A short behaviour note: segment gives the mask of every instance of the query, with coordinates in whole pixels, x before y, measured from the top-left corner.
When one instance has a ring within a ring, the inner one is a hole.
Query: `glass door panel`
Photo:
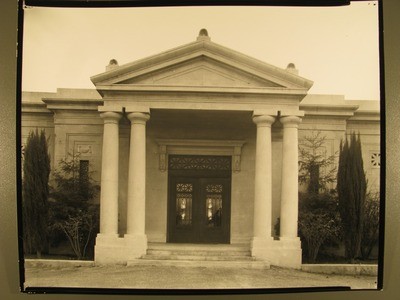
[[[207,227],[221,227],[221,224],[223,215],[223,198],[222,194],[223,190],[223,184],[206,184],[206,193],[205,197],[206,213],[206,219],[207,219],[206,223]]]
[[[192,226],[192,213],[193,191],[193,183],[182,183],[178,182],[175,184],[176,194],[176,218],[175,216],[177,226]]]
[[[187,243],[229,243],[230,229],[230,178],[212,178],[196,177],[192,178],[178,177],[171,177],[169,185],[168,224],[168,242]]]

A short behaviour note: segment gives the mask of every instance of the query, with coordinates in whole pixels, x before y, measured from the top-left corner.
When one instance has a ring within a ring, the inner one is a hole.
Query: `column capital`
[[[299,124],[300,124],[302,120],[301,118],[297,116],[292,115],[290,116],[285,116],[280,118],[280,122],[283,124],[284,128],[289,128],[289,127],[293,128],[297,128]]]
[[[125,112],[127,113],[138,112],[150,114],[150,109],[148,105],[138,104],[133,104],[125,106]]]
[[[271,127],[271,126],[274,122],[276,118],[274,116],[268,115],[253,115],[253,121],[257,126],[258,127]]]
[[[98,106],[98,111],[101,112],[113,112],[122,113],[123,111],[123,107],[119,105],[105,105],[107,106],[102,105],[104,106]]]
[[[108,112],[102,112],[100,113],[100,117],[103,118],[105,124],[108,123],[112,123],[117,124],[122,117],[122,114],[118,112],[106,111]]]
[[[128,119],[130,120],[132,124],[144,124],[150,119],[150,115],[148,113],[136,112],[132,112],[127,114]]]

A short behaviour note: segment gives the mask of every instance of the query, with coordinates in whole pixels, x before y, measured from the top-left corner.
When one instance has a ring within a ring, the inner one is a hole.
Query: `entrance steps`
[[[205,267],[228,268],[264,269],[269,269],[271,265],[267,262],[258,260],[251,256],[248,244],[238,244],[234,245],[226,244],[181,244],[159,243],[148,243],[147,254],[139,259],[128,261],[127,266],[168,266],[191,267]]]

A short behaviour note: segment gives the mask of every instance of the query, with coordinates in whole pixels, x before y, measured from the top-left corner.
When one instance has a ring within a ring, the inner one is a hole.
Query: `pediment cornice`
[[[201,59],[206,59],[208,63],[214,63],[228,68],[241,74],[247,74],[248,78],[253,78],[262,84],[263,80],[265,83],[265,87],[282,87],[288,89],[300,89],[307,90],[312,86],[313,82],[286,70],[271,65],[246,55],[213,42],[208,39],[200,39],[200,40],[142,59],[121,66],[117,66],[106,72],[91,77],[92,82],[99,88],[100,86],[119,85],[130,81],[129,85],[135,85],[135,79],[154,73],[169,69]]]
[[[304,97],[307,93],[307,91],[303,89],[288,89],[280,87],[275,88],[273,87],[266,88],[260,87],[224,87],[202,86],[182,86],[152,85],[151,84],[145,85],[124,85],[126,84],[116,85],[111,84],[107,85],[100,85],[96,87],[99,92],[111,91],[126,92],[139,92],[160,93],[158,92],[167,93],[178,93],[176,94],[188,93],[220,94],[238,94],[273,95],[287,95],[300,96]]]

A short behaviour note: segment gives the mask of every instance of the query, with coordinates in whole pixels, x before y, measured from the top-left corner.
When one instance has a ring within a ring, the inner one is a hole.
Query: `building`
[[[246,244],[253,257],[278,266],[299,268],[301,264],[301,245],[297,233],[298,207],[298,140],[315,131],[321,131],[326,138],[327,156],[339,151],[340,141],[350,132],[359,132],[362,140],[364,167],[367,173],[370,189],[379,190],[380,144],[380,114],[378,101],[345,100],[343,96],[307,94],[313,82],[300,76],[291,62],[286,69],[278,68],[212,42],[206,31],[202,29],[196,41],[141,60],[119,66],[116,60],[111,60],[105,72],[91,78],[96,90],[58,89],[56,93],[24,92],[22,102],[22,136],[23,142],[32,128],[45,128],[50,140],[52,167],[69,153],[79,154],[83,167],[90,163],[96,178],[101,183],[100,212],[100,232],[96,237],[95,263],[126,263],[144,256],[149,243]],[[280,217],[280,237],[275,237],[274,226]]]

